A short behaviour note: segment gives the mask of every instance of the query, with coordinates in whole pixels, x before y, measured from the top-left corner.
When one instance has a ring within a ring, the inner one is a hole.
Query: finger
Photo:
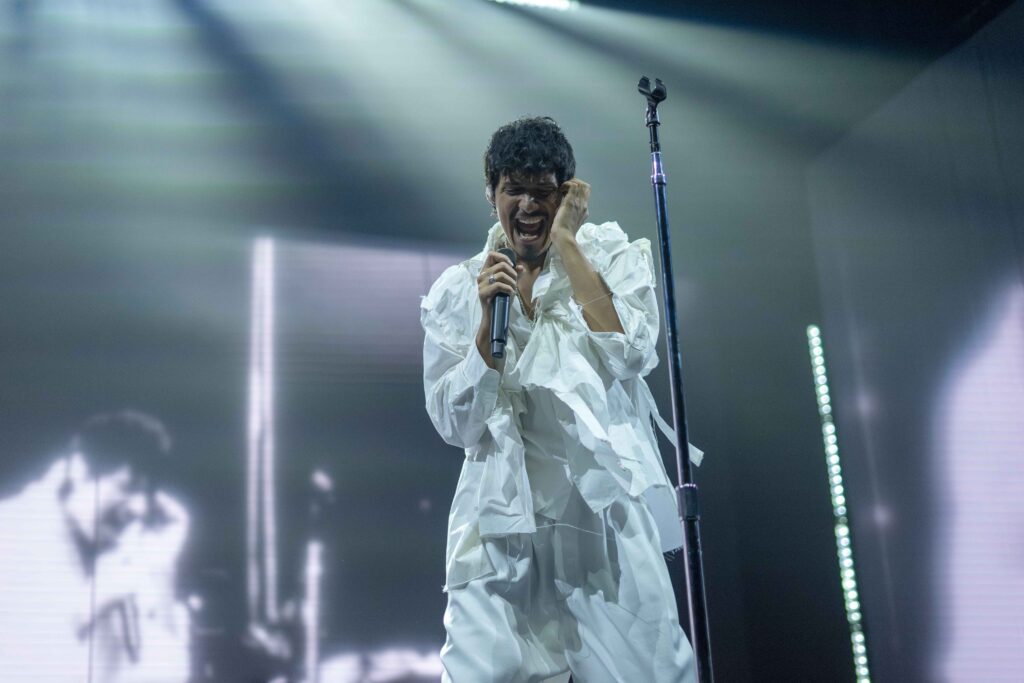
[[[586,201],[590,191],[580,184],[573,183],[566,192],[565,197],[570,199],[573,203],[577,205],[582,202]]]
[[[516,278],[506,273],[493,274],[494,280],[492,283],[489,277],[482,281],[479,286],[481,291],[496,284],[502,284],[510,286],[514,289],[516,285]]]
[[[154,495],[154,501],[164,514],[170,521],[188,521],[188,513],[185,507],[171,496],[159,491]]]
[[[516,267],[510,262],[505,262],[498,264],[491,270],[492,274],[496,274],[500,272],[508,274],[512,277],[516,277]]]
[[[489,268],[497,263],[508,260],[507,257],[495,251],[489,251],[484,261],[483,269]]]
[[[500,263],[507,263],[511,264],[511,261],[509,257],[496,251],[489,252],[489,263],[485,263],[485,265],[492,265]]]
[[[495,282],[500,282],[508,284],[514,287],[516,284],[516,278],[514,275],[504,272],[494,274]]]
[[[515,288],[510,284],[502,282],[495,282],[494,284],[485,286],[481,289],[481,293],[484,299],[489,301],[495,296],[502,293],[510,296],[511,297],[515,295]]]
[[[477,278],[477,282],[481,283],[489,280],[492,276],[496,277],[500,274],[504,274],[514,282],[517,276],[517,268],[507,262],[503,262],[495,265],[490,268],[481,271]]]

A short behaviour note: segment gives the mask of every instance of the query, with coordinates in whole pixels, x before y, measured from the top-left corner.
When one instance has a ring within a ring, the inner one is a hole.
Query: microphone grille
[[[505,247],[498,249],[498,253],[500,253],[508,257],[511,261],[513,266],[515,266],[517,262],[517,256],[516,252],[512,249],[508,247]]]

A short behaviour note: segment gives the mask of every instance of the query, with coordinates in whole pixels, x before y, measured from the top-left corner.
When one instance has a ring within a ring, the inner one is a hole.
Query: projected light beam
[[[575,0],[490,0],[501,4],[534,7],[563,11],[576,8],[579,3]]]
[[[831,400],[820,329],[813,324],[806,329],[808,340],[812,370],[825,450],[833,512],[835,521],[834,527],[846,615],[849,625],[857,683],[870,683],[870,674],[853,556],[836,429],[832,414]]]

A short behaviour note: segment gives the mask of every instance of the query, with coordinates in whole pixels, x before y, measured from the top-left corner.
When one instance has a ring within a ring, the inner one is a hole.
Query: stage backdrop
[[[823,332],[845,469],[869,654],[877,681],[1019,681],[1024,664],[1021,645],[1024,573],[1024,265],[1024,49],[1024,4],[1018,2],[964,45],[937,62],[819,158],[808,170],[808,192],[824,313]]]
[[[56,680],[119,680],[149,666],[158,679],[249,683],[321,668],[321,681],[436,680],[442,638],[444,527],[462,455],[435,436],[422,406],[417,301],[443,266],[477,252],[489,223],[480,157],[495,127],[524,114],[552,114],[575,145],[579,175],[593,185],[593,219],[618,221],[633,238],[656,239],[642,101],[634,91],[640,74],[662,77],[671,91],[661,110],[692,440],[709,454],[700,471],[708,593],[717,675],[724,681],[851,680],[853,673],[804,328],[820,319],[814,249],[807,230],[806,163],[922,64],[920,59],[748,26],[587,6],[563,14],[478,0],[297,0],[41,1],[6,2],[0,9],[0,506],[0,561],[7,602],[0,607],[0,668],[7,677],[56,666]],[[79,482],[92,461],[75,459],[70,439],[90,416],[128,410],[160,427],[169,446],[147,534],[121,508],[104,525],[131,535],[117,540],[119,581],[93,580],[76,529],[89,522]],[[664,363],[651,376],[652,391],[668,409]],[[832,314],[824,323],[826,344],[845,340]],[[682,607],[682,564],[678,555],[669,565]],[[847,384],[838,347],[836,389]]]

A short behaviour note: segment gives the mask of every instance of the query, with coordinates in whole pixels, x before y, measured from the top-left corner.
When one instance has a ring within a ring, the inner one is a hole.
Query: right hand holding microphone
[[[523,267],[514,265],[508,257],[496,251],[490,251],[487,256],[483,266],[477,278],[478,292],[482,312],[481,323],[476,339],[477,346],[481,356],[490,368],[496,368],[496,362],[491,353],[491,327],[493,303],[494,297],[501,293],[507,295],[510,299],[516,295],[516,280]]]

